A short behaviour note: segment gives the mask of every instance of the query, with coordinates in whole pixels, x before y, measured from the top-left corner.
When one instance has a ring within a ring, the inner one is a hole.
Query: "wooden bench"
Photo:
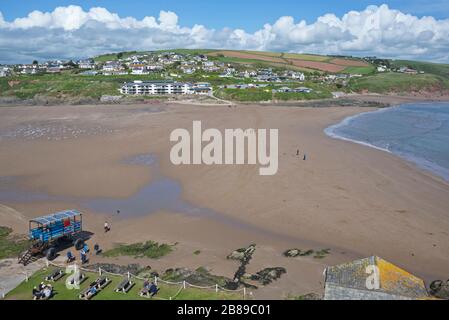
[[[115,292],[120,293],[125,293],[125,294],[129,292],[129,290],[133,287],[135,283],[130,280],[131,279],[125,278],[124,278],[120,284],[116,287]]]
[[[160,289],[161,288],[158,288],[156,293],[152,296],[151,295],[150,291],[146,289],[142,289],[139,293],[139,296],[142,297],[150,299],[154,297],[155,295],[159,293]]]
[[[95,294],[92,293],[91,290],[93,287],[94,286],[89,286],[89,287],[82,291],[79,296],[80,299],[89,300],[98,293],[98,288],[95,292]]]
[[[102,276],[95,281],[97,285],[97,289],[100,290],[104,289],[105,287],[111,283],[111,281],[108,277],[104,276]]]
[[[97,280],[93,282],[84,290],[80,293],[79,297],[80,299],[89,300],[108,285],[112,282],[111,281],[108,277],[102,276],[104,277],[97,278]],[[92,290],[91,290],[94,286],[95,290],[95,294],[92,294]]]
[[[60,269],[56,269],[56,270],[45,278],[46,281],[51,281],[55,282],[64,276],[64,271]]]

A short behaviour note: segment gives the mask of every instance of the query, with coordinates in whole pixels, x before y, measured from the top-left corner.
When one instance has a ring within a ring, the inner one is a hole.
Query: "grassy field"
[[[441,76],[447,78],[449,77],[449,64],[440,64],[425,62],[416,61],[400,60],[393,60],[390,64],[392,68],[409,67],[419,71],[425,71],[423,72]]]
[[[220,291],[217,293],[213,290],[190,288],[183,289],[175,298],[175,296],[181,287],[181,285],[167,285],[159,282],[157,287],[161,288],[156,298],[163,299],[168,299],[173,298],[177,300],[239,300],[243,299],[243,294],[239,293],[226,292]],[[117,293],[114,290],[123,279],[123,277],[107,275],[113,281],[93,298],[93,300],[149,300],[138,295],[143,286],[143,280],[134,279],[135,285],[127,294]],[[10,300],[32,300],[32,290],[34,286],[38,286],[40,282],[44,281],[44,278],[54,270],[52,267],[47,270],[43,269],[37,272],[30,277],[28,282],[22,282],[21,284],[6,295],[5,299]],[[87,288],[91,282],[95,281],[100,276],[96,273],[86,273],[87,278],[80,286],[79,290],[74,289],[72,290],[67,289],[65,285],[66,276],[53,283],[55,294],[52,300],[78,300],[80,292]]]
[[[433,74],[423,74],[411,75],[399,73],[390,73],[381,73],[361,78],[351,80],[349,86],[354,91],[360,91],[367,90],[371,92],[382,93],[394,92],[399,93],[423,90],[428,90],[433,91],[449,89],[449,80]]]
[[[134,75],[104,76],[100,75],[88,76],[72,73],[62,73],[60,74],[48,74],[28,76],[19,76],[8,78],[0,78],[0,96],[14,96],[23,99],[30,99],[37,95],[41,95],[58,98],[67,97],[77,97],[98,98],[104,95],[119,95],[118,89],[123,82],[137,80],[147,80],[160,79],[160,75],[152,75],[138,76]]]
[[[270,62],[261,60],[244,58],[233,57],[219,56],[209,56],[210,60],[215,61],[226,63],[245,65],[250,65],[255,68],[276,68],[286,70],[293,70],[307,72],[315,72],[315,70],[301,67],[294,66],[289,63]]]
[[[103,255],[107,257],[125,256],[129,256],[138,258],[141,257],[145,257],[149,258],[156,259],[160,258],[172,252],[174,246],[166,244],[161,244],[152,241],[148,241],[144,243],[138,243],[127,245],[120,245],[110,250],[106,251]]]
[[[331,58],[327,56],[318,55],[306,54],[286,53],[285,53],[281,56],[288,59],[296,59],[309,61],[326,62],[330,60]]]
[[[11,228],[0,226],[0,259],[8,258],[13,257],[17,257],[21,253],[26,250],[29,246],[29,242],[26,240],[18,236],[11,236],[12,230]]]
[[[214,95],[221,99],[245,102],[252,102],[276,100],[281,100],[285,101],[294,100],[303,100],[324,99],[332,97],[333,86],[324,85],[311,82],[306,82],[300,85],[313,89],[312,93],[272,93],[272,90],[283,86],[287,86],[292,88],[300,86],[297,84],[288,83],[282,84],[278,84],[275,86],[271,85],[264,88],[232,89],[219,89],[215,91]]]
[[[376,70],[377,69],[373,66],[369,66],[363,67],[362,66],[358,67],[354,66],[349,66],[351,67],[347,67],[342,73],[351,74],[358,74],[365,75],[374,74]]]

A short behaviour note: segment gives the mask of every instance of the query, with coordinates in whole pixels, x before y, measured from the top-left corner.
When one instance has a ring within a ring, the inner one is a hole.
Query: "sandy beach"
[[[175,104],[32,107],[0,107],[0,192],[13,189],[13,193],[0,199],[0,225],[10,226],[18,233],[26,233],[28,218],[74,207],[84,212],[85,229],[95,233],[90,243],[99,243],[105,250],[119,243],[132,243],[149,240],[176,244],[176,251],[159,260],[138,259],[138,263],[160,270],[176,267],[198,268],[203,265],[216,274],[232,277],[237,265],[224,257],[235,249],[255,243],[257,250],[247,272],[255,272],[267,267],[285,267],[288,271],[279,281],[254,291],[254,297],[281,299],[289,296],[323,291],[323,270],[328,266],[359,258],[377,255],[429,281],[448,278],[449,265],[449,184],[391,154],[348,142],[331,139],[322,130],[349,116],[374,109],[353,107],[305,108],[274,106],[200,106]],[[279,172],[273,176],[259,176],[257,166],[204,166],[173,166],[170,161],[170,132],[177,128],[191,129],[193,120],[200,120],[206,128],[279,128]],[[196,208],[204,208],[214,213],[209,215],[193,215],[164,208],[152,210],[145,214],[134,215],[121,208],[120,215],[110,212],[97,212],[84,206],[92,199],[128,199],[162,176],[181,185],[180,200]],[[330,254],[323,259],[308,257],[289,259],[281,254],[290,248],[311,249],[331,248]],[[146,154],[157,157],[157,168],[144,165],[126,163],[126,159]],[[112,224],[112,232],[104,234],[102,229],[105,219]],[[136,259],[113,258],[116,263],[128,263]],[[200,255],[193,255],[194,250],[202,250]],[[93,263],[105,259],[95,257]],[[307,154],[307,161],[303,161],[303,153]],[[301,156],[295,154],[299,148]]]

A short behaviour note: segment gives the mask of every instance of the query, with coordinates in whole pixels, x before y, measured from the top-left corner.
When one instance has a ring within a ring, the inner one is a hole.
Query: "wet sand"
[[[237,264],[224,258],[234,249],[256,243],[258,248],[247,271],[254,272],[266,267],[283,266],[288,272],[279,281],[253,293],[259,298],[283,298],[289,294],[322,293],[322,272],[326,266],[357,258],[378,255],[426,279],[447,278],[449,267],[449,185],[437,178],[392,155],[348,142],[331,139],[324,134],[323,129],[353,114],[373,110],[368,108],[300,108],[273,106],[205,106],[171,105],[149,106],[133,106],[12,107],[0,109],[0,176],[9,178],[0,182],[0,190],[11,188],[29,197],[37,193],[49,196],[40,200],[3,198],[0,202],[8,208],[1,207],[0,224],[12,226],[17,232],[26,232],[27,225],[23,219],[69,208],[80,208],[85,214],[85,229],[95,233],[91,243],[98,242],[105,250],[117,243],[129,243],[150,240],[177,244],[175,252],[157,261],[139,260],[141,265],[149,265],[158,270],[175,267],[208,267],[215,273],[233,277]],[[258,176],[258,166],[173,166],[169,160],[170,147],[169,134],[175,128],[191,128],[193,120],[201,120],[204,128],[279,128],[279,170],[276,176]],[[197,215],[165,205],[157,210],[148,210],[148,215],[135,215],[120,208],[121,214],[85,208],[85,202],[101,199],[124,200],[134,197],[161,177],[180,186],[179,200],[217,215]],[[282,256],[283,251],[290,248],[311,249],[331,248],[331,255],[319,260],[309,257],[289,259]],[[157,170],[144,163],[126,163],[126,159],[145,154],[155,155],[159,161]],[[106,218],[112,225],[112,233],[104,234],[101,227]],[[135,259],[116,257],[115,262],[127,263]],[[307,153],[307,161],[302,161],[302,153]],[[194,250],[202,250],[200,255],[193,255]],[[18,213],[7,214],[12,207]],[[301,157],[295,156],[299,148]]]

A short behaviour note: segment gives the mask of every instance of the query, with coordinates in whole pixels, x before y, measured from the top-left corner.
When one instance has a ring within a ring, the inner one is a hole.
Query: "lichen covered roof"
[[[372,292],[387,293],[393,295],[402,296],[412,298],[421,299],[428,296],[423,280],[415,276],[385,260],[375,256],[366,258],[343,264],[326,268],[326,285],[338,286],[350,289],[367,290]],[[378,273],[379,287],[374,289],[367,287],[367,279],[372,273],[367,266],[375,266]]]

